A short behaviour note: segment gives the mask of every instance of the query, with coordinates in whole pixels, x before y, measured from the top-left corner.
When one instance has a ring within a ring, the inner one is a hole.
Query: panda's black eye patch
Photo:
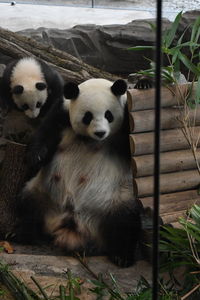
[[[12,89],[12,93],[17,95],[18,94],[22,94],[24,89],[22,85],[17,85]]]
[[[89,125],[91,121],[93,118],[93,114],[91,112],[87,111],[82,119],[82,121],[85,125]]]
[[[42,103],[41,102],[37,102],[36,107],[36,108],[40,108],[42,105]]]
[[[26,104],[25,104],[20,108],[24,111],[25,111],[29,109],[29,106]]]
[[[37,89],[41,91],[45,89],[46,88],[46,84],[42,82],[37,82],[35,85]]]
[[[110,110],[107,110],[105,113],[105,117],[108,121],[109,123],[113,122],[114,118],[113,115]]]

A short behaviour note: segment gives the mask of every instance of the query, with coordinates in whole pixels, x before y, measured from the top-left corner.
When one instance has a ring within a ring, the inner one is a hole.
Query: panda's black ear
[[[17,95],[18,94],[22,94],[24,89],[22,85],[17,85],[13,87],[12,92],[12,93]]]
[[[72,100],[77,98],[79,94],[79,88],[77,84],[73,82],[69,82],[65,84],[64,89],[64,94],[65,98],[69,99],[73,99]]]
[[[119,96],[125,94],[125,93],[127,90],[127,85],[125,81],[121,79],[117,80],[116,80],[111,87],[111,89],[112,93],[116,96]]]

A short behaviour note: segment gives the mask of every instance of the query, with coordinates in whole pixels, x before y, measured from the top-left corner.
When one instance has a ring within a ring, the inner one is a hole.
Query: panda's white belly
[[[58,205],[61,210],[72,204],[76,212],[91,210],[98,211],[104,211],[110,207],[116,206],[123,201],[133,199],[131,180],[131,173],[127,172],[127,166],[124,166],[118,157],[109,155],[106,150],[105,145],[98,148],[90,147],[82,141],[76,139],[71,131],[68,130],[67,138],[64,138],[60,144],[52,162],[44,171],[43,177],[44,183],[43,187],[49,194],[52,201]]]

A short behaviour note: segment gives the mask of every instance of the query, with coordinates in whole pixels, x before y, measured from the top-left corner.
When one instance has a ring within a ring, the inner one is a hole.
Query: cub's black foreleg
[[[141,223],[139,209],[131,207],[119,207],[116,211],[108,213],[102,223],[102,228],[101,226],[103,237],[104,242],[105,240],[105,246],[107,250],[108,256],[111,261],[120,267],[128,267],[134,264],[135,260],[135,254],[138,243],[140,238],[141,228]]]

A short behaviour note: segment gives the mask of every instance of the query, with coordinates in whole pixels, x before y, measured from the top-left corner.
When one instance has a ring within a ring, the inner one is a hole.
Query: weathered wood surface
[[[170,223],[175,224],[180,216],[184,216],[187,209],[188,210],[194,203],[200,205],[200,197],[198,194],[196,189],[192,190],[184,191],[173,193],[160,195],[160,214],[164,223]],[[145,207],[149,207],[153,210],[153,197],[146,197],[141,199],[144,206]],[[178,224],[177,222],[176,227]]]
[[[5,157],[3,163],[0,174],[0,239],[5,238],[7,235],[15,233],[14,232],[17,220],[16,215],[16,196],[23,185],[27,170],[24,161],[24,157],[26,149],[26,146],[22,144],[18,144],[13,142],[8,142],[6,146],[6,150]]]
[[[188,150],[183,150],[164,152],[160,154],[160,172],[163,173],[168,173],[188,170],[197,168],[196,167],[196,163],[193,156],[192,152],[189,148]],[[142,177],[152,175],[154,174],[154,157],[153,153],[148,155],[132,156],[133,176],[136,177]],[[200,162],[200,151],[197,151],[197,158]]]
[[[200,127],[200,108],[192,110],[188,108],[184,107],[186,96],[191,88],[194,96],[195,85],[185,84],[181,86],[163,87],[161,90],[161,131],[160,178],[160,215],[164,223],[170,223],[178,227],[178,218],[184,215],[185,211],[191,207],[194,203],[200,203],[200,196],[196,193],[200,183],[200,176],[194,156],[195,151],[197,163],[200,163],[200,151],[199,147]],[[128,104],[130,115],[130,144],[132,156],[133,182],[134,191],[144,206],[153,209],[154,176],[154,125],[155,113],[154,109],[155,103],[155,88],[145,90],[137,90],[133,89],[128,91]],[[197,146],[193,152],[184,134],[184,130],[187,130],[193,143]]]
[[[153,88],[151,89],[144,90],[136,89],[130,89],[127,93],[128,107],[129,111],[134,111],[145,110],[154,109],[155,107],[155,89]],[[184,103],[184,96],[188,94],[188,90],[191,88],[191,84],[183,84],[183,85],[177,87],[177,86],[162,87],[161,92],[161,107],[168,107],[185,104]],[[194,86],[195,88],[195,83]]]
[[[188,143],[183,134],[182,130],[178,128],[179,129],[175,129],[165,130],[161,131],[161,152],[169,151],[180,150],[188,149],[189,147]],[[131,134],[130,137],[130,143],[131,151],[132,155],[136,155],[153,154],[154,152],[154,132],[149,132],[147,133],[143,133]],[[193,128],[196,136],[200,131],[200,126],[198,126]]]
[[[187,190],[191,189],[198,188],[198,187],[200,183],[200,176],[197,170],[195,168],[194,170],[190,170],[179,172],[175,172],[163,174],[160,175],[160,192],[163,193],[169,193],[179,191]],[[148,176],[144,177],[134,178],[133,182],[135,191],[139,197],[150,196],[148,195],[153,195],[154,177],[155,176]]]
[[[67,53],[54,48],[54,47],[40,43],[31,38],[26,37],[8,30],[0,28],[0,52],[15,59],[24,57],[29,56],[33,56],[42,59],[59,71],[65,80],[69,81],[73,81],[77,83],[81,83],[83,81],[93,77],[98,78],[103,78],[115,81],[118,77],[89,65]]]
[[[146,110],[140,111],[130,112],[130,128],[131,132],[137,133],[140,132],[149,132],[154,130],[155,122],[155,112],[152,108],[151,110]],[[183,127],[183,123],[181,121],[185,116],[185,114],[184,107],[182,106],[178,108],[176,107],[170,107],[161,109],[161,129],[171,129]],[[190,122],[192,125],[195,121],[195,125],[200,125],[200,107],[196,108],[198,109],[191,109],[187,111],[187,122]]]

